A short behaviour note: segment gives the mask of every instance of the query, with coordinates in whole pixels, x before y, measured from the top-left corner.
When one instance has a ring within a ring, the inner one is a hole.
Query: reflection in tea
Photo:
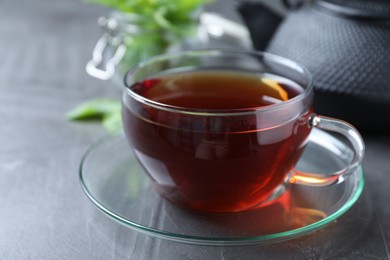
[[[130,104],[128,95],[124,95],[123,117],[125,133],[133,146],[137,157],[155,183],[159,193],[169,200],[179,205],[196,210],[215,212],[233,212],[256,208],[267,200],[274,189],[282,184],[289,171],[293,168],[302,152],[305,142],[310,130],[306,122],[311,110],[303,111],[299,117],[279,125],[266,128],[259,128],[259,121],[267,120],[258,115],[243,112],[287,101],[303,92],[299,85],[287,79],[268,74],[258,74],[243,72],[220,70],[203,71],[199,70],[168,74],[146,79],[129,86],[132,91],[152,101],[180,108],[187,113],[181,113],[167,109],[157,109],[152,105],[140,104],[135,111]],[[226,116],[232,109],[236,112],[243,110],[240,116]],[[274,116],[279,116],[276,109]],[[219,114],[215,116],[206,112]]]

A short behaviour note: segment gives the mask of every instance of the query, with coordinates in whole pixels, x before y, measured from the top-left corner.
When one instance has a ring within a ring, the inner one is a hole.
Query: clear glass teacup
[[[359,133],[354,127],[343,121],[316,115],[313,110],[313,82],[309,72],[297,63],[275,55],[260,52],[240,51],[205,50],[201,51],[187,51],[153,57],[137,65],[130,70],[125,78],[126,87],[123,94],[123,108],[122,112],[125,134],[137,158],[146,171],[156,189],[163,197],[180,206],[194,210],[209,212],[237,212],[255,209],[270,204],[292,185],[326,186],[340,182],[359,167],[364,155],[364,143]],[[347,167],[331,173],[318,173],[302,172],[295,169],[313,128],[336,132],[344,136],[350,141],[354,154],[350,163]]]

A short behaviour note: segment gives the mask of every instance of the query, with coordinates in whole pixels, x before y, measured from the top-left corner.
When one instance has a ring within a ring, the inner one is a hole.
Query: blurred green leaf
[[[122,128],[122,121],[120,109],[119,111],[115,111],[111,113],[104,116],[102,123],[106,130],[111,133],[115,133],[119,132]]]
[[[67,118],[71,120],[93,119],[94,118],[103,118],[109,114],[117,112],[121,110],[121,105],[120,101],[116,100],[108,99],[92,99],[94,100],[87,101],[79,105],[67,113]]]
[[[70,111],[66,115],[69,120],[96,120],[101,121],[108,132],[113,133],[117,132],[122,129],[121,110],[121,103],[119,100],[107,99],[96,99],[87,101],[79,105]]]

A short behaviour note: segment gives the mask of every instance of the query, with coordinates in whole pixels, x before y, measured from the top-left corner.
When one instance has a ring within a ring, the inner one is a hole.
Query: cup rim
[[[157,109],[175,113],[192,115],[213,116],[236,116],[248,115],[261,112],[266,112],[280,109],[303,100],[309,96],[313,91],[313,77],[307,68],[294,61],[284,57],[270,53],[258,51],[238,50],[207,49],[205,50],[192,50],[182,51],[157,55],[146,59],[133,66],[125,75],[124,79],[125,91],[129,95],[136,100],[144,104]],[[166,104],[149,99],[135,92],[130,89],[131,85],[127,82],[130,75],[136,71],[156,61],[163,60],[176,57],[185,56],[193,57],[210,55],[208,56],[221,56],[225,54],[236,55],[244,55],[261,57],[274,62],[288,66],[304,74],[307,80],[306,87],[303,92],[292,98],[282,102],[265,106],[246,108],[211,109],[203,109],[177,106]]]

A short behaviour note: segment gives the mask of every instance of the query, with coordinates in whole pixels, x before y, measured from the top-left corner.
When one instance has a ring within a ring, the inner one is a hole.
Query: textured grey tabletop
[[[64,114],[82,101],[97,97],[118,97],[118,90],[109,83],[90,78],[85,72],[85,65],[91,55],[92,49],[100,33],[95,21],[101,15],[106,14],[107,10],[75,0],[2,0],[0,4],[0,225],[0,259],[268,259],[390,259],[388,239],[390,235],[390,207],[388,202],[390,181],[390,135],[365,136],[367,150],[364,166],[366,181],[365,191],[356,205],[332,225],[314,234],[284,243],[265,246],[221,247],[191,246],[149,237],[129,229],[109,219],[91,204],[80,187],[78,173],[80,159],[90,145],[106,134],[96,123],[83,124],[65,121]],[[223,6],[229,12],[227,5],[220,5],[219,11]]]

